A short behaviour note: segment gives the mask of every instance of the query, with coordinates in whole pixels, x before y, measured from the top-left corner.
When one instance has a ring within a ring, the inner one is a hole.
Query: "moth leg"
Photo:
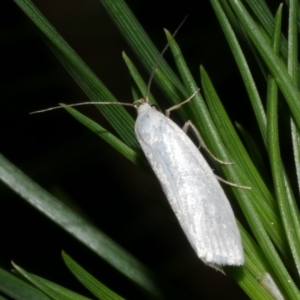
[[[193,123],[189,120],[184,125],[182,129],[186,134],[189,127],[191,127],[195,133],[199,141],[199,148],[201,147],[205,149],[212,158],[222,164],[229,165],[234,163],[229,162],[225,162],[219,159],[212,154],[204,142],[199,132]],[[228,185],[235,187],[246,189],[251,189],[251,187],[241,185],[230,182],[216,175],[215,175],[219,181],[226,183]]]
[[[189,120],[184,125],[182,129],[186,134],[189,127],[191,127],[196,135],[198,139],[199,143],[199,150],[202,146],[212,158],[222,164],[228,165],[233,164],[229,162],[225,162],[219,159],[212,154],[204,142],[199,132],[193,123]],[[187,103],[198,93],[200,89],[197,89],[190,97],[182,102],[171,107],[165,111],[165,116],[169,118],[170,114],[170,112],[179,108],[183,105]]]
[[[199,150],[201,147],[204,148],[211,157],[218,162],[222,164],[229,165],[234,164],[232,163],[223,161],[214,156],[206,145],[203,139],[202,138],[200,133],[193,123],[189,120],[184,125],[182,129],[186,134],[187,132],[189,127],[191,127],[196,135],[197,138],[199,142],[199,148],[198,146]],[[170,112],[179,108],[183,105],[190,101],[199,91],[201,89],[197,89],[197,91],[192,94],[189,98],[178,104],[171,107],[165,111],[166,118],[170,116]],[[227,184],[231,186],[246,189],[251,189],[251,187],[241,185],[230,182],[216,175],[215,175],[218,180]]]
[[[228,185],[239,188],[251,190],[252,188],[248,186],[245,186],[233,183],[222,178],[215,174],[215,177],[220,181]]]
[[[204,142],[199,132],[193,123],[189,120],[184,125],[182,129],[186,134],[189,127],[191,127],[196,135],[198,139],[199,143],[199,148],[204,148],[211,157],[218,162],[222,164],[229,165],[234,163],[229,162],[225,162],[219,159],[213,155]],[[220,181],[228,185],[239,188],[246,189],[251,189],[251,187],[241,185],[230,182],[220,177],[215,174],[216,178]]]
[[[200,90],[201,89],[197,89],[196,92],[195,92],[187,99],[182,102],[171,107],[165,111],[165,116],[169,118],[170,114],[170,112],[179,108],[183,105],[189,102]]]
[[[182,129],[186,134],[189,127],[191,127],[194,131],[199,141],[199,148],[198,146],[199,150],[201,147],[204,148],[211,157],[218,162],[222,164],[228,165],[235,164],[230,162],[225,162],[219,159],[212,154],[204,142],[199,132],[193,123],[189,120],[184,125]],[[244,189],[252,189],[251,187],[245,186],[238,184],[233,183],[222,178],[215,174],[216,178],[220,181],[230,186],[231,186]]]
[[[189,127],[191,127],[196,135],[199,141],[199,148],[204,148],[211,157],[215,160],[222,164],[229,165],[234,163],[229,162],[225,162],[219,159],[213,155],[204,142],[199,132],[193,123],[189,120],[184,125],[182,129],[186,134]],[[220,181],[228,185],[239,188],[246,189],[251,189],[251,187],[241,185],[230,182],[222,178],[215,174],[216,178]]]
[[[229,165],[234,164],[230,162],[226,162],[219,159],[211,153],[211,152],[206,145],[199,132],[193,123],[189,120],[184,125],[182,129],[186,134],[187,132],[189,127],[192,128],[199,142],[199,148],[198,146],[199,150],[201,147],[205,149],[208,154],[216,161],[222,164]]]

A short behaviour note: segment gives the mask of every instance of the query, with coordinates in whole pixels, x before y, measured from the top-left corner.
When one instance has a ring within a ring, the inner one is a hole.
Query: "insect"
[[[231,206],[215,175],[199,150],[182,129],[177,126],[168,116],[173,107],[167,111],[167,116],[158,111],[154,106],[149,105],[147,93],[146,97],[137,101],[133,104],[126,103],[98,102],[87,102],[91,104],[117,104],[135,106],[138,114],[135,125],[135,133],[139,143],[146,157],[158,179],[169,202],[185,234],[198,257],[206,264],[218,270],[225,265],[239,266],[244,264],[244,254],[240,235]],[[160,60],[158,60],[152,72],[148,85],[148,90],[155,70]],[[198,91],[196,91],[191,97],[182,103],[185,103],[192,99]],[[78,103],[70,106],[83,105],[88,103]],[[54,107],[43,111],[55,109],[61,107]],[[169,43],[160,55],[167,49]],[[186,124],[193,127],[192,123]]]
[[[218,266],[230,265],[239,266],[244,264],[244,254],[240,235],[231,206],[215,175],[199,150],[182,129],[177,126],[173,121],[149,105],[146,100],[142,99],[142,103],[137,108],[138,115],[135,125],[136,136],[146,157],[155,173],[174,212],[185,234],[197,255],[205,263],[219,270]]]

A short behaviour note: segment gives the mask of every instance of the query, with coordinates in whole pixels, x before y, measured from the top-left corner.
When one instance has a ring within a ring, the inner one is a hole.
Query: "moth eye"
[[[150,106],[154,109],[158,111],[159,111],[159,107],[155,104],[151,104]]]

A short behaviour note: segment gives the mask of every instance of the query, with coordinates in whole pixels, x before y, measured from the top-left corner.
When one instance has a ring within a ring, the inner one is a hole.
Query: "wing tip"
[[[199,256],[200,259],[207,265],[211,267],[220,272],[224,273],[223,269],[221,269],[225,266],[228,266],[239,267],[243,266],[245,261],[244,254],[243,250],[241,251],[237,251],[228,253],[225,255],[220,255],[212,253],[209,254],[204,257]]]

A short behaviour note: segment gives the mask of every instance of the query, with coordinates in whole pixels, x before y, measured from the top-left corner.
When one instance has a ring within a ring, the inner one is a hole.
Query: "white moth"
[[[206,264],[216,268],[227,265],[239,266],[244,264],[244,254],[240,235],[231,206],[215,175],[208,164],[190,138],[170,119],[142,100],[142,104],[137,109],[138,115],[135,125],[135,133],[144,153],[157,177],[172,208],[186,236],[199,258]]]
[[[224,265],[239,266],[244,264],[244,254],[240,235],[231,206],[215,175],[195,145],[183,131],[170,119],[148,104],[148,96],[132,104],[127,103],[99,102],[86,102],[69,105],[76,106],[91,104],[119,104],[137,107],[138,116],[135,125],[136,136],[151,166],[160,182],[166,196],[184,232],[197,255],[204,263],[218,270]],[[153,69],[150,78],[146,95],[149,91],[154,72],[163,54],[167,50],[168,44],[162,52]],[[34,112],[38,113],[60,108],[60,106]],[[184,21],[183,21],[172,36],[174,36]],[[194,95],[185,101],[189,101]]]
[[[139,143],[145,155],[157,177],[170,204],[186,236],[197,255],[204,263],[220,271],[222,266],[240,266],[244,264],[244,254],[240,235],[231,206],[215,175],[199,150],[182,129],[177,126],[174,122],[148,103],[148,96],[131,104],[127,103],[99,102],[77,103],[69,106],[78,106],[88,104],[117,104],[135,106],[138,114],[135,125],[135,133]],[[60,106],[34,112],[38,113],[60,108]],[[184,102],[189,101],[194,95]]]

